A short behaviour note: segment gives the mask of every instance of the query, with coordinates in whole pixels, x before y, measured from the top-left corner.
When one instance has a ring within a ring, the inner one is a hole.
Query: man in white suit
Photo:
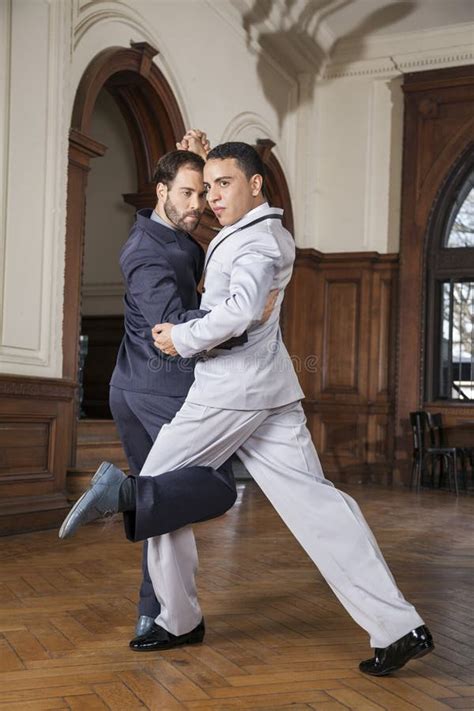
[[[197,464],[217,467],[235,452],[316,565],[348,612],[369,634],[376,654],[359,666],[362,672],[384,676],[434,649],[431,635],[413,606],[403,598],[355,501],[326,481],[308,430],[300,400],[304,397],[280,334],[279,319],[284,290],[291,277],[295,253],[294,240],[281,223],[282,211],[269,206],[262,193],[264,168],[257,153],[250,145],[230,142],[209,152],[204,174],[209,203],[223,228],[210,244],[206,260],[204,290],[201,307],[210,311],[204,318],[177,325],[161,324],[154,329],[155,343],[165,354],[186,357],[201,355],[195,369],[195,379],[184,404],[171,423],[162,428],[140,474],[144,476],[158,476],[161,472]],[[147,566],[162,610],[149,634],[131,641],[131,647],[137,651],[151,651],[203,640],[204,627],[194,579],[198,561],[192,527],[185,527],[171,533],[149,539]],[[269,290],[278,288],[280,292],[272,315],[265,324],[258,325]],[[248,342],[229,353],[219,349],[219,344],[248,330]]]

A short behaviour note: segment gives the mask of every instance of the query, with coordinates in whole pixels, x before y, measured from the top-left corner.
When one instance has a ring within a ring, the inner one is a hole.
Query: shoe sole
[[[435,647],[433,643],[428,643],[419,650],[419,651],[409,657],[402,665],[390,668],[379,673],[375,672],[365,671],[360,670],[363,674],[374,676],[385,676],[390,674],[401,669],[410,661],[414,659],[418,659],[423,657],[427,655],[433,651]]]
[[[106,472],[112,465],[107,462],[105,467],[103,462],[100,466],[92,478],[89,485],[87,489],[80,497],[75,503],[66,517],[61,526],[58,535],[60,539],[64,539],[73,535],[77,529],[65,535],[67,526],[72,514],[76,511],[80,504],[89,492],[93,485],[99,481]]]
[[[174,642],[167,643],[162,646],[143,648],[136,648],[130,645],[130,649],[135,652],[155,652],[166,651],[166,650],[185,645],[197,644],[201,644],[204,639],[204,634],[199,638],[189,638],[185,640],[181,640]]]

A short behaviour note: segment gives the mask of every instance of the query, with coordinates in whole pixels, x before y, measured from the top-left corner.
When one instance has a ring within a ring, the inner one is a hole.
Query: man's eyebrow
[[[187,187],[183,186],[179,189],[189,191],[195,192],[193,191],[200,192],[196,190],[196,188],[191,187]]]
[[[216,178],[215,178],[213,182],[215,183],[224,180],[233,180],[233,176],[221,176]],[[209,191],[210,187],[210,183],[206,182],[204,182],[204,186],[205,190]]]

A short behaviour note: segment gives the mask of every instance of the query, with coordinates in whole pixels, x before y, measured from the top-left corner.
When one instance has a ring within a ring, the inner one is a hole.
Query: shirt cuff
[[[181,357],[186,358],[192,357],[195,353],[193,351],[186,343],[186,331],[189,330],[187,323],[173,326],[170,333],[174,346],[178,353]]]

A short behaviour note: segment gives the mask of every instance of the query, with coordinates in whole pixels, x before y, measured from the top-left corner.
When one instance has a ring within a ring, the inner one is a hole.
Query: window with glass
[[[474,170],[463,171],[440,202],[433,221],[434,226],[427,257],[427,285],[426,394],[426,400],[474,401]]]

